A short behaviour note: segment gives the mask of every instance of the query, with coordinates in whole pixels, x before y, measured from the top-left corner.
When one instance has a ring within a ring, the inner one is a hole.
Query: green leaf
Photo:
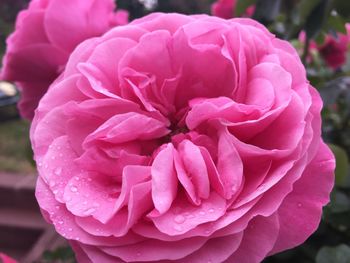
[[[336,247],[330,247],[324,246],[326,247],[321,248],[316,257],[316,263],[350,263],[350,247],[344,244],[342,244]]]
[[[276,18],[280,11],[281,4],[281,0],[258,0],[256,6],[256,7],[253,18],[266,25],[274,21],[275,17]]]
[[[334,189],[331,195],[331,201],[329,205],[329,207],[332,213],[340,213],[345,212],[350,210],[350,200],[347,195],[340,191],[335,188]]]
[[[342,17],[336,14],[332,14],[328,19],[327,24],[328,27],[336,31],[337,32],[344,33],[342,34],[347,34],[347,31],[345,26],[346,22]]]
[[[349,160],[347,154],[344,149],[338,146],[331,144],[330,143],[330,147],[335,156],[336,160],[336,168],[335,172],[336,178],[336,185],[345,187],[347,183],[349,166]]]
[[[238,0],[235,7],[234,16],[237,17],[241,16],[246,10],[249,6],[256,4],[256,1],[258,0]]]
[[[320,32],[324,25],[330,11],[330,0],[321,0],[319,4],[315,7],[307,18],[305,25],[305,29],[307,37],[307,38],[311,39],[317,36],[318,33]]]
[[[347,18],[349,18],[350,16],[350,1],[346,0],[335,0],[334,3],[335,10],[344,17]]]
[[[315,8],[322,0],[302,0],[297,7],[297,8],[293,13],[293,20],[294,24],[301,25],[303,25],[306,21],[308,17]]]

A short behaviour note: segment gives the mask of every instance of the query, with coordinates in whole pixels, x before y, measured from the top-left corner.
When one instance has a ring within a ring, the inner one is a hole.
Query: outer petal
[[[308,166],[301,177],[294,185],[293,190],[284,200],[278,211],[278,216],[280,224],[279,236],[273,249],[269,254],[272,254],[294,247],[304,242],[317,228],[321,219],[322,207],[329,202],[329,195],[334,183],[334,170],[335,166],[334,157],[332,153],[324,143],[321,143],[317,154]],[[317,182],[317,187],[315,187],[315,182]]]

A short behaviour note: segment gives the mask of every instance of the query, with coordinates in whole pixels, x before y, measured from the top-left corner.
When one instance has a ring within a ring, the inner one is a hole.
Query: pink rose
[[[309,46],[309,52],[313,51],[317,51],[325,62],[327,66],[335,70],[339,68],[345,64],[346,60],[346,55],[350,41],[350,24],[346,24],[347,35],[341,33],[337,33],[337,38],[329,34],[327,35],[323,44],[318,45],[315,41],[311,40]],[[301,32],[299,35],[299,41],[304,42],[306,37],[305,32]],[[308,62],[312,62],[311,55],[308,59]]]
[[[333,69],[337,69],[344,65],[346,61],[346,55],[349,43],[349,37],[346,35],[339,33],[338,32],[338,36],[337,40],[334,36],[328,35],[326,38],[325,43],[317,48],[320,54],[326,63],[328,67],[332,68]]]
[[[329,194],[333,185],[334,157],[320,136],[322,102],[317,92],[306,79],[305,70],[296,52],[288,42],[277,39],[261,25],[251,19],[237,19],[227,20],[203,15],[187,16],[176,14],[152,14],[123,27],[113,29],[101,37],[84,42],[73,52],[64,72],[40,102],[31,128],[31,138],[39,173],[36,195],[45,218],[55,226],[58,233],[70,240],[80,262],[160,262],[197,263],[208,262],[249,263],[260,262],[264,257],[301,244],[318,227],[323,207],[329,200]]]
[[[89,38],[101,35],[114,26],[127,23],[127,11],[121,11],[114,13],[115,6],[113,0],[33,0],[30,4],[28,9],[20,12],[17,19],[15,32],[7,39],[7,51],[3,63],[2,79],[17,82],[22,92],[22,95],[19,107],[20,112],[23,117],[31,120],[40,99],[45,93],[50,85],[58,76],[62,71],[67,61],[70,54],[79,43]]]
[[[16,263],[18,262],[13,259],[2,253],[0,253],[0,262],[5,263]]]
[[[213,5],[212,3],[211,11],[212,15],[227,19],[233,18],[234,16],[236,4],[236,0],[217,0]],[[244,16],[251,17],[254,13],[255,9],[255,5],[252,5],[246,9]]]

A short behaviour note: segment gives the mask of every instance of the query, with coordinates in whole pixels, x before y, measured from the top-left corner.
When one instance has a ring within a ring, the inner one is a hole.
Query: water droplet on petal
[[[95,208],[91,208],[87,210],[84,212],[84,215],[90,215],[96,211],[96,209]]]
[[[76,186],[72,186],[71,185],[70,190],[75,193],[79,191],[78,190]]]
[[[58,223],[62,225],[64,223],[63,220],[60,220]]]
[[[192,219],[195,217],[193,214],[188,214],[187,218]]]
[[[58,192],[58,190],[56,188],[53,192],[54,195],[55,193],[55,196]]]
[[[297,205],[299,208],[303,206],[301,205],[303,204],[299,203]]]
[[[69,228],[68,231],[71,232],[74,230],[71,228]]]
[[[57,167],[54,171],[54,174],[58,176],[62,173],[62,168],[61,167]]]
[[[210,213],[214,213],[216,211],[212,208],[211,208],[207,211]]]
[[[186,220],[186,218],[182,215],[177,215],[174,219],[175,222],[179,224],[181,224],[185,222]]]
[[[179,225],[175,225],[173,228],[177,231],[179,232],[183,231],[183,228]]]
[[[205,215],[205,212],[204,211],[200,211],[199,214],[201,215]]]
[[[49,181],[51,182],[49,183],[50,187],[53,187],[57,184],[53,181]]]

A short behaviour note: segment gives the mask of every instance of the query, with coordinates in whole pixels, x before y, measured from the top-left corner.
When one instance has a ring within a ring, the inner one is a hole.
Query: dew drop
[[[56,205],[58,206],[54,207],[58,210],[60,209],[60,206]]]
[[[303,204],[299,203],[297,205],[299,208],[303,206],[301,205]]]
[[[78,181],[81,179],[79,177],[75,177],[75,180]]]
[[[57,184],[53,181],[50,181],[50,185],[49,183],[50,187],[53,187]]]
[[[88,177],[87,179],[90,183],[92,180],[92,178]]]
[[[211,208],[207,211],[210,213],[214,213],[216,211],[212,208]]]
[[[58,192],[58,190],[56,188],[53,192],[54,195],[55,193],[55,196]]]
[[[96,209],[95,208],[91,208],[87,210],[84,212],[84,215],[90,215],[96,211]]]
[[[54,171],[54,174],[58,176],[62,173],[62,168],[61,167],[57,167]]]
[[[68,231],[71,232],[74,230],[71,228],[69,228]]]
[[[183,228],[179,225],[175,225],[173,228],[177,231],[179,232],[183,231]]]
[[[205,212],[204,211],[200,211],[199,214],[201,215],[205,215]]]
[[[59,220],[61,221],[57,222],[61,225],[64,223],[63,220]]]
[[[78,237],[76,237],[76,240],[79,241],[81,239]]]
[[[78,190],[76,186],[72,186],[71,185],[70,190],[75,193],[79,191]]]
[[[177,215],[174,219],[175,222],[179,224],[181,224],[185,222],[186,220],[186,218],[182,215]]]
[[[192,214],[189,214],[188,213],[187,218],[192,219],[196,217]]]
[[[42,162],[39,162],[38,165],[40,167],[42,167]]]

